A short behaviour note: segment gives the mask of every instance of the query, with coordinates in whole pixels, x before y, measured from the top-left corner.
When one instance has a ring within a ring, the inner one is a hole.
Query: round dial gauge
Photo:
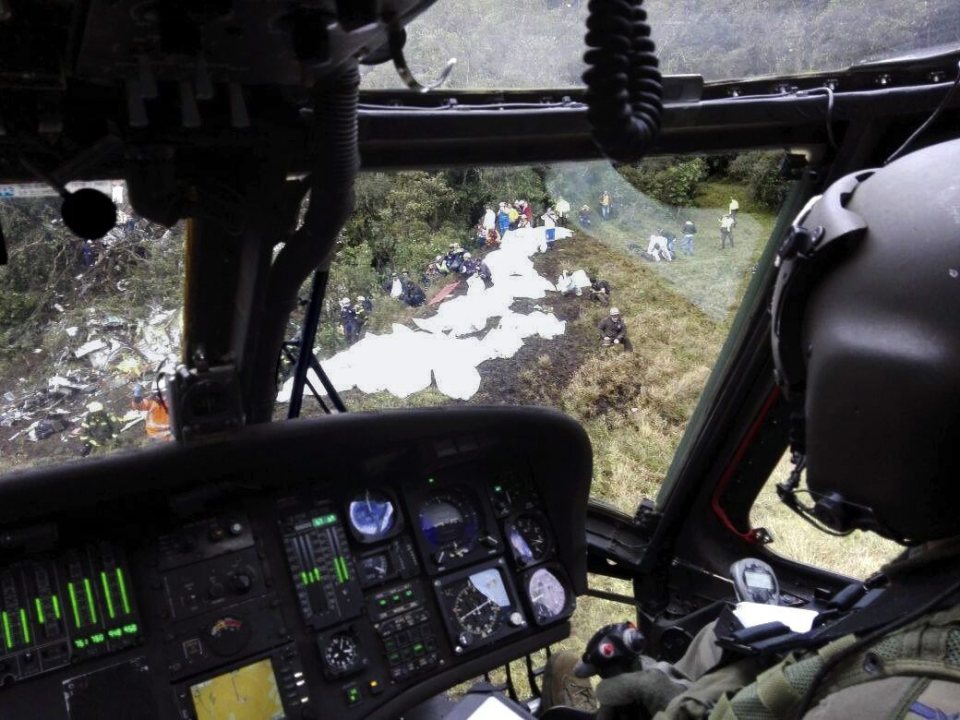
[[[568,607],[568,599],[567,592],[564,586],[554,573],[544,567],[534,571],[529,577],[527,584],[527,593],[537,624],[543,625],[563,616]]]
[[[323,658],[328,668],[335,674],[344,674],[353,669],[359,660],[359,652],[356,640],[350,632],[341,632],[332,636],[323,651]]]
[[[521,515],[509,525],[508,536],[514,558],[521,567],[536,564],[546,557],[550,548],[549,535],[541,520],[534,515]]]
[[[447,591],[452,600],[450,611],[460,631],[458,641],[466,645],[485,639],[498,630],[504,623],[509,610],[512,605],[500,571],[496,569],[486,569],[473,574]]]
[[[384,581],[390,572],[390,565],[387,553],[378,553],[378,554],[366,557],[360,560],[359,564],[361,577],[366,584],[376,584]]]
[[[501,621],[500,614],[500,608],[492,599],[487,597],[472,584],[467,584],[458,593],[454,602],[453,609],[454,616],[462,629],[472,634],[477,638],[484,638],[490,635],[498,628]]]
[[[419,513],[420,527],[423,536],[433,551],[435,562],[440,565],[452,559],[464,557],[475,547],[479,528],[478,514],[475,506],[463,492],[448,491],[435,494],[422,505]]]
[[[373,542],[385,538],[395,526],[397,517],[396,509],[392,500],[384,493],[368,490],[349,501],[348,512],[351,527],[363,542]]]

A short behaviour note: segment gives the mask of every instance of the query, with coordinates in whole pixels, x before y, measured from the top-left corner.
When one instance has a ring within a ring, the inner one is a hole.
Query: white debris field
[[[474,277],[467,281],[467,294],[442,302],[436,315],[423,319],[414,319],[415,328],[394,324],[391,332],[380,335],[369,333],[349,348],[320,362],[338,393],[355,387],[365,393],[386,391],[400,399],[434,385],[440,392],[454,399],[469,399],[479,390],[481,379],[477,366],[487,360],[512,357],[522,346],[525,339],[537,335],[550,340],[565,333],[565,323],[550,313],[536,310],[528,314],[515,312],[511,307],[517,299],[539,300],[557,287],[535,270],[532,258],[536,253],[548,251],[545,227],[519,229],[505,233],[500,248],[489,253],[484,259],[491,272],[492,286],[487,289],[480,278]],[[290,402],[293,379],[284,384],[278,396],[278,402]],[[568,229],[556,228],[556,239],[563,239],[572,235]],[[307,379],[317,388],[323,387],[311,369]],[[496,317],[500,321],[488,329]]]

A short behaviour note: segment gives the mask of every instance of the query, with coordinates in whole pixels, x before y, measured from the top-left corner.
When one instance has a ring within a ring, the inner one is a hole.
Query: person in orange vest
[[[148,436],[156,439],[167,440],[171,439],[170,419],[167,408],[161,397],[159,390],[155,391],[150,398],[144,396],[143,388],[138,382],[133,388],[133,401],[130,405],[133,409],[146,412],[145,429]]]

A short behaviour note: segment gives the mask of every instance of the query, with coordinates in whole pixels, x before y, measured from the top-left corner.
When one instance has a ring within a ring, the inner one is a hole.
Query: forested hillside
[[[646,4],[664,73],[697,73],[709,80],[837,69],[868,59],[888,57],[913,49],[960,41],[960,4],[952,0],[917,0],[911,3],[894,0],[648,0]],[[451,56],[459,60],[448,84],[454,88],[487,87],[518,88],[580,85],[581,60],[587,5],[586,0],[440,0],[408,29],[407,59],[416,75],[431,79]],[[390,64],[373,69],[364,80],[365,87],[397,87],[401,84]]]

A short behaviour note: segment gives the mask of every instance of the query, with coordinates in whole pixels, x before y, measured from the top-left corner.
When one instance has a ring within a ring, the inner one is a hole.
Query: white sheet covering
[[[485,259],[493,278],[493,287],[485,288],[482,282],[468,282],[468,294],[443,302],[433,317],[413,320],[418,330],[394,323],[391,332],[383,335],[367,334],[352,346],[323,361],[323,367],[338,392],[355,387],[365,393],[386,391],[399,398],[404,398],[435,383],[439,391],[453,398],[467,400],[479,390],[481,378],[476,366],[489,359],[512,357],[522,346],[524,339],[536,335],[549,340],[565,332],[565,323],[550,313],[536,311],[526,315],[509,310],[517,298],[540,299],[555,286],[535,271],[531,256],[545,247],[545,227],[509,231],[502,237],[501,248],[488,254]],[[278,395],[278,402],[289,402],[293,379],[286,382]],[[307,380],[322,392],[319,378],[310,370]],[[557,239],[570,237],[570,230],[556,228]],[[486,331],[495,317],[500,321],[480,337],[462,337]]]

